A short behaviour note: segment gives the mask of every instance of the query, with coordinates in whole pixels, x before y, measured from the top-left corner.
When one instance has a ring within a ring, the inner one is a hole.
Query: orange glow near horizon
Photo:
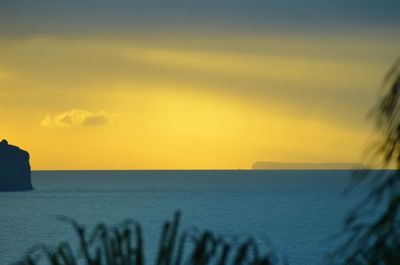
[[[365,119],[365,115],[375,102],[377,89],[385,72],[396,54],[398,48],[390,41],[370,42],[365,45],[365,40],[321,39],[270,37],[243,40],[239,38],[235,41],[216,36],[203,42],[180,36],[186,47],[165,41],[145,43],[133,39],[109,41],[98,39],[30,38],[0,38],[0,138],[7,138],[9,142],[29,151],[33,169],[247,169],[256,161],[308,162],[361,162],[363,150],[371,134],[371,126]]]

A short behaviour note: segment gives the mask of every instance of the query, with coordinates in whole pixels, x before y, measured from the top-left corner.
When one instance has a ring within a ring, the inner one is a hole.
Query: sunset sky
[[[30,152],[32,169],[247,169],[256,161],[307,162],[361,162],[372,132],[372,124],[365,116],[376,101],[382,78],[400,53],[400,1],[347,0],[343,1],[305,0],[239,1],[235,0],[109,1],[100,0],[72,1],[31,1],[2,0],[0,4],[0,137]]]

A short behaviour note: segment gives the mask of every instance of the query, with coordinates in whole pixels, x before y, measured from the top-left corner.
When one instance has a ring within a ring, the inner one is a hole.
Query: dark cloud
[[[107,124],[110,120],[109,116],[104,113],[97,113],[99,114],[95,114],[85,117],[86,118],[82,121],[82,125],[87,126],[99,126]]]
[[[77,0],[64,1],[44,0],[33,1],[28,0],[3,0],[0,4],[0,34],[48,34],[52,35],[79,34],[119,34],[126,35],[158,31],[163,32],[183,31],[188,32],[231,31],[235,32],[244,30],[258,32],[268,30],[290,30],[294,31],[305,30],[322,30],[326,28],[333,28],[345,30],[353,26],[359,28],[396,28],[400,23],[400,17],[397,12],[400,8],[400,1],[394,0],[346,0],[329,1],[325,0],[270,0],[266,1],[210,0],[195,1],[179,0],[166,1],[162,0],[135,1],[121,0],[116,1],[94,0],[81,1]]]

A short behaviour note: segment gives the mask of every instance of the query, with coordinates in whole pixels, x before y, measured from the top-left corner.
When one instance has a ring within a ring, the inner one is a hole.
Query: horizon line
[[[368,170],[372,171],[385,170],[396,170],[398,169],[386,168],[353,168],[355,169],[347,168],[334,168],[330,169],[326,168],[300,169],[287,169],[283,168],[279,169],[253,169],[249,168],[247,169],[32,169],[31,172],[56,171],[60,171],[58,172],[65,171],[353,171]]]

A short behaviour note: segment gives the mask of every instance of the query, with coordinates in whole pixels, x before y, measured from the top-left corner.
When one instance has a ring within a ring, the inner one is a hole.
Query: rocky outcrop
[[[264,161],[260,161],[253,164],[252,169],[255,170],[342,170],[363,169],[364,167],[362,164],[358,163],[290,163],[278,162]]]
[[[31,181],[31,170],[29,160],[29,153],[13,145],[9,145],[5,139],[0,142],[0,191],[20,191],[31,190],[33,189]]]

